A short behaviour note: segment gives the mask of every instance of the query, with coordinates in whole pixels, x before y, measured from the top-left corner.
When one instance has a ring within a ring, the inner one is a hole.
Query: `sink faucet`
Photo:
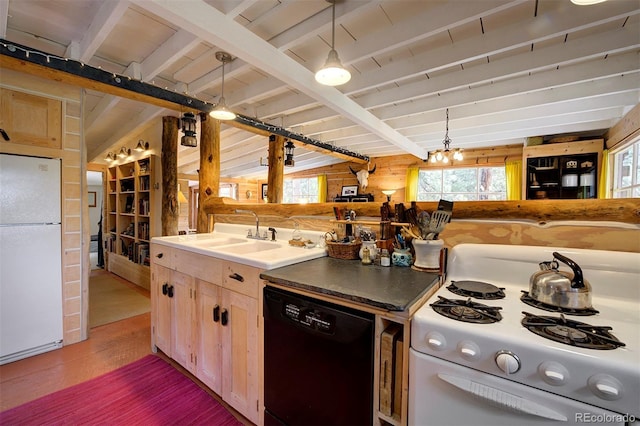
[[[247,235],[248,238],[261,239],[267,239],[266,234],[264,237],[260,236],[259,227],[259,220],[258,215],[254,212],[250,210],[238,209],[235,210],[236,213],[245,214],[252,214],[255,218],[256,226],[256,230],[255,235]]]

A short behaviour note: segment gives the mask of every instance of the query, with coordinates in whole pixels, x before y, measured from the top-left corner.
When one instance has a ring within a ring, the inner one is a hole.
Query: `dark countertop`
[[[438,283],[438,275],[414,270],[408,267],[363,265],[358,260],[346,260],[325,257],[265,271],[260,274],[261,278],[274,283],[315,293],[329,295],[350,301],[357,302],[391,311],[404,311],[431,288]]]

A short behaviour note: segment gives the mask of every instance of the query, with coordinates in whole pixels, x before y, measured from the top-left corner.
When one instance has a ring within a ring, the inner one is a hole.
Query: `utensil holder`
[[[440,253],[444,246],[444,240],[427,240],[413,239],[412,242],[415,253],[415,259],[414,266],[419,268],[439,270],[440,268]]]

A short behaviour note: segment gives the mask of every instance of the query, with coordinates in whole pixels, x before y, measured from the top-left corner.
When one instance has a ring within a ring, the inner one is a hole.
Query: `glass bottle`
[[[363,265],[368,265],[372,264],[372,259],[371,261],[370,252],[369,250],[366,246],[363,250],[363,254],[362,259],[361,261]]]
[[[294,230],[292,233],[292,240],[296,241],[300,241],[302,238],[301,232],[299,228],[299,223],[295,222],[294,226]]]

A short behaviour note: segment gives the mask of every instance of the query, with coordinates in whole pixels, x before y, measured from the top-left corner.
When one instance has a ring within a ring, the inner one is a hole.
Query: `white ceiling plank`
[[[137,133],[146,126],[148,122],[161,116],[166,110],[153,106],[149,106],[137,116],[132,117],[128,122],[123,123],[121,127],[112,132],[112,137],[98,145],[90,147],[87,152],[87,159],[104,158],[106,152],[110,150],[113,145],[120,144],[120,141],[124,139],[130,139]]]
[[[128,1],[124,0],[112,0],[103,2],[99,10],[80,43],[80,57],[77,59],[83,62],[88,63],[103,42],[129,7]]]
[[[316,82],[311,72],[238,24],[229,20],[215,9],[202,2],[194,1],[187,10],[178,1],[162,0],[133,0],[136,4],[180,25],[191,25],[195,34],[254,65],[308,95],[323,102],[338,112],[345,115],[364,127],[381,136],[400,148],[420,158],[426,158],[426,153],[412,142],[378,119],[374,115],[363,109],[359,105],[340,93],[336,88],[321,86]],[[215,27],[215,33],[210,29]]]
[[[499,99],[531,91],[545,90],[562,86],[608,78],[618,78],[622,74],[633,73],[637,71],[640,63],[638,53],[629,53],[629,54],[606,58],[601,64],[593,63],[589,66],[583,64],[564,67],[557,70],[546,71],[537,75],[519,77],[489,85],[480,86],[461,91],[445,93],[441,95],[418,100],[410,103],[375,109],[375,114],[383,120],[411,115],[420,112],[444,108],[454,105],[459,105],[479,102],[494,99]],[[548,93],[553,96],[553,90]],[[610,86],[609,91],[614,86]]]
[[[570,32],[592,27],[640,13],[640,10],[634,8],[632,2],[615,2],[604,11],[586,8],[583,14],[564,14],[550,21],[544,16],[531,18],[525,22],[518,22],[500,29],[444,47],[438,47],[429,51],[400,62],[393,62],[348,83],[345,87],[348,94],[352,95],[356,93],[386,84],[390,81],[398,82],[404,79],[411,78],[489,56],[507,52],[518,48],[565,35]],[[541,20],[546,23],[541,26]],[[521,29],[527,27],[527,32]]]
[[[500,0],[467,1],[453,0],[434,9],[429,9],[425,13],[411,17],[409,20],[380,31],[375,31],[347,46],[340,46],[340,56],[344,64],[348,64],[362,60],[368,57],[373,56],[409,45],[439,33],[445,32],[451,28],[469,23],[489,14],[498,12],[523,3],[529,0],[514,0],[508,1]],[[385,40],[385,43],[380,43],[380,40]]]
[[[158,75],[167,67],[185,55],[199,43],[199,39],[188,31],[181,29],[158,48],[142,62],[142,75],[146,82]]]

